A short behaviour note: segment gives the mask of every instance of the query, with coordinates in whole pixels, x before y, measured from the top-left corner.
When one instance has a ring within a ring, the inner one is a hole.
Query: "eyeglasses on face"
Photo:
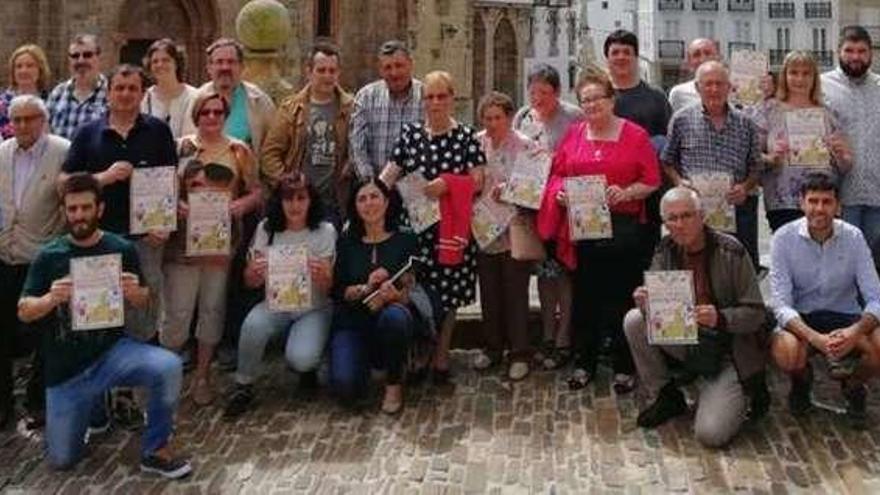
[[[97,54],[93,51],[84,51],[80,52],[71,52],[68,54],[69,58],[74,60],[83,59],[87,60],[92,58]]]
[[[225,112],[221,109],[204,109],[199,111],[199,115],[202,116],[213,116],[217,117],[226,115],[225,114]]]
[[[695,218],[698,212],[692,210],[674,214],[663,215],[663,221],[666,223],[675,223],[681,221],[688,221]]]

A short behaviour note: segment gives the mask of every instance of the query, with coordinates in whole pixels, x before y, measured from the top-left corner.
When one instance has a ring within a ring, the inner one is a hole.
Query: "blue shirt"
[[[67,158],[61,169],[64,173],[87,172],[94,174],[107,170],[116,161],[128,161],[135,167],[149,167],[177,165],[177,155],[171,131],[164,122],[154,117],[140,114],[126,137],[122,137],[110,127],[107,115],[82,126],[73,139]],[[125,235],[129,233],[129,209],[130,181],[126,180],[103,187],[103,196],[105,208],[100,227],[107,231]]]
[[[224,132],[228,135],[247,143],[249,147],[252,143],[252,139],[248,116],[248,106],[247,104],[248,96],[243,84],[239,84],[234,91],[230,105],[230,113],[226,120],[224,128]]]
[[[832,236],[821,244],[810,237],[805,217],[785,225],[774,234],[771,244],[771,263],[770,274],[771,302],[779,327],[784,327],[800,314],[822,310],[848,314],[869,313],[880,321],[880,281],[868,245],[859,229],[839,219],[834,220]],[[859,294],[864,299],[864,308],[858,303]]]

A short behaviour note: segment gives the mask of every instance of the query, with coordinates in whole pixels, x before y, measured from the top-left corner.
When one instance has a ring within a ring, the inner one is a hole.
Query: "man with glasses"
[[[68,56],[71,78],[57,85],[51,92],[46,102],[50,115],[51,132],[71,140],[79,126],[101,117],[106,112],[107,102],[107,80],[100,72],[100,47],[96,36],[91,34],[81,34],[74,37],[68,48]]]
[[[29,266],[33,261],[40,246],[62,231],[64,223],[60,213],[56,181],[70,144],[68,140],[46,133],[46,125],[49,115],[44,102],[38,96],[22,95],[12,99],[8,109],[14,137],[0,144],[0,209],[3,213],[0,223],[0,428],[14,418],[12,360],[16,347],[37,351],[33,363],[32,375],[27,388],[27,409],[33,419],[41,422],[45,391],[42,385],[42,362],[38,336],[33,332],[22,332],[17,315],[17,304]],[[25,345],[15,346],[16,336],[26,337],[18,343]]]
[[[637,424],[644,428],[654,428],[687,411],[687,404],[677,382],[669,370],[669,362],[676,362],[684,374],[700,378],[698,404],[694,421],[695,438],[706,447],[722,447],[733,438],[747,417],[754,419],[764,414],[769,406],[769,394],[764,383],[765,347],[760,330],[765,321],[765,309],[755,273],[746,251],[736,239],[705,226],[700,198],[696,192],[687,187],[675,187],[664,194],[661,200],[661,215],[670,233],[659,243],[650,270],[690,270],[693,275],[695,300],[694,315],[700,333],[699,344],[666,346],[649,344],[646,322],[648,292],[645,287],[636,288],[633,295],[637,308],[630,310],[624,319],[624,329],[644,392],[651,405],[638,415]]]

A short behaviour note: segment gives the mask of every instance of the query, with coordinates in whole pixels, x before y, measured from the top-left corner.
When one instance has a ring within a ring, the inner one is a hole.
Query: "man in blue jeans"
[[[805,216],[778,229],[772,238],[770,280],[772,303],[778,326],[771,340],[773,358],[781,370],[790,375],[789,408],[794,415],[805,415],[811,404],[810,395],[812,378],[809,357],[817,352],[828,360],[830,377],[840,381],[847,404],[847,415],[855,429],[864,429],[867,423],[865,382],[877,373],[880,356],[880,333],[876,330],[880,322],[880,282],[865,238],[858,228],[842,220],[834,218],[840,207],[837,185],[825,175],[815,174],[808,177],[801,189],[801,208]]]
[[[48,460],[57,469],[71,468],[83,456],[87,431],[105,431],[108,422],[103,402],[105,392],[115,386],[145,387],[149,392],[148,421],[142,440],[141,470],[179,479],[191,472],[190,464],[174,455],[169,444],[182,378],[181,362],[175,354],[160,348],[141,343],[124,335],[124,327],[95,330],[72,331],[69,303],[73,289],[70,274],[71,259],[119,253],[122,260],[121,286],[124,303],[136,308],[144,308],[149,302],[149,288],[140,284],[141,272],[134,246],[123,238],[97,228],[104,209],[99,182],[89,173],[73,173],[62,185],[62,205],[69,233],[42,246],[29,270],[18,306],[18,318],[41,329],[45,359],[46,403]]]

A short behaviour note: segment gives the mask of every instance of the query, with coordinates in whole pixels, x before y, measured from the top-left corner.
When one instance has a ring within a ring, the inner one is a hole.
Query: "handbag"
[[[528,215],[515,215],[511,221],[509,228],[511,251],[511,255],[513,259],[521,261],[543,261],[547,255],[544,246],[535,229],[533,217]]]

